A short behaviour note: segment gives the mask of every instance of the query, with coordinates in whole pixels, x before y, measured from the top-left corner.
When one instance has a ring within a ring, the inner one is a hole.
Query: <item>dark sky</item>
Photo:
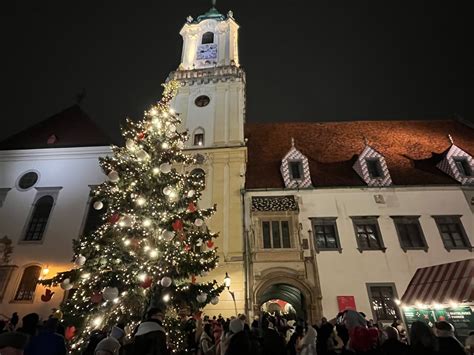
[[[458,114],[474,122],[472,99],[467,105],[467,92],[473,81],[472,71],[473,57],[468,53],[472,46],[472,35],[468,40],[467,1],[439,1],[342,0],[318,1],[218,0],[217,7],[223,14],[231,9],[240,25],[240,57],[247,74],[247,120],[251,122],[298,121],[332,121],[362,119],[402,119],[447,117]],[[182,41],[178,33],[188,14],[194,17],[210,9],[210,0],[143,0],[137,1],[65,0],[29,1],[8,1],[2,7],[1,24],[2,40],[1,63],[2,111],[0,140],[73,104],[77,93],[86,87],[87,95],[82,107],[113,136],[117,135],[120,121],[126,116],[141,118],[144,110],[161,96],[160,83],[179,65]]]

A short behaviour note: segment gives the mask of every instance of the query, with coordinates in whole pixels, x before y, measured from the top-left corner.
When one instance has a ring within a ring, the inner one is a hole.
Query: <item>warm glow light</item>
[[[163,301],[166,303],[170,301],[170,296],[169,294],[165,294],[163,297]]]
[[[158,175],[160,172],[159,168],[155,167],[154,169],[153,167],[153,173],[154,175]]]
[[[397,306],[400,306],[402,302],[398,299],[395,299],[394,301]]]
[[[82,280],[83,279],[87,279],[90,278],[91,274],[89,273],[85,273],[81,275]]]
[[[44,277],[45,276],[49,273],[49,269],[47,265],[44,269],[43,267],[42,273]]]
[[[145,281],[147,277],[147,274],[146,273],[142,273],[138,275],[138,279],[142,282],[146,282]]]
[[[158,114],[158,111],[154,108],[150,110],[150,115],[154,116]]]
[[[175,110],[172,108],[170,108],[169,111],[170,114],[174,115],[175,114]]]
[[[165,143],[162,143],[162,148],[164,149],[168,149],[169,148],[169,144],[167,142],[163,142]]]
[[[143,222],[143,226],[146,227],[150,227],[152,225],[152,221],[149,219],[145,219]]]
[[[450,302],[450,307],[453,308],[458,308],[459,306],[459,304],[457,302],[453,301]]]
[[[94,326],[95,327],[99,327],[101,324],[103,320],[103,317],[99,316],[95,318],[92,323]]]
[[[444,308],[443,305],[439,304],[440,303],[435,303],[434,306],[435,309],[440,310],[438,309],[443,309]]]
[[[132,242],[128,239],[127,238],[124,242],[124,243],[125,246],[129,246],[131,243]]]
[[[142,206],[146,204],[146,199],[144,197],[140,197],[136,199],[136,203],[138,206]]]
[[[156,250],[152,250],[150,253],[150,257],[153,258],[159,257],[158,256],[158,251]]]

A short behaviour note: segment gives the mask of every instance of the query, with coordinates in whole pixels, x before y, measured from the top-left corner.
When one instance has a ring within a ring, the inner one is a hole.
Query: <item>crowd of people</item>
[[[225,319],[221,316],[213,318],[181,314],[181,327],[186,333],[186,354],[199,355],[385,355],[474,355],[474,333],[469,334],[464,347],[454,335],[454,327],[446,321],[439,321],[432,327],[421,321],[413,322],[408,335],[405,331],[401,322],[396,320],[391,326],[382,327],[365,318],[364,314],[349,309],[330,321],[325,318],[312,326],[302,321],[288,321],[278,315],[264,315],[250,322],[245,315]],[[167,355],[172,353],[163,324],[164,312],[158,308],[153,308],[148,311],[146,319],[128,336],[122,324],[118,324],[109,329],[98,330],[91,335],[83,355]],[[67,351],[63,328],[57,317],[52,316],[41,324],[39,316],[34,313],[24,316],[20,327],[18,317],[15,313],[8,322],[0,321],[0,355],[65,355]]]

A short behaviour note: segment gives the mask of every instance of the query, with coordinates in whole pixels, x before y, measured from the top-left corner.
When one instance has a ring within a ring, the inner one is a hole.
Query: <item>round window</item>
[[[18,187],[21,189],[25,190],[30,188],[36,184],[38,180],[38,175],[36,172],[30,171],[32,172],[28,172],[21,176],[18,182]]]
[[[210,98],[209,97],[205,95],[201,95],[195,99],[195,105],[199,107],[203,107],[207,106],[210,102]]]

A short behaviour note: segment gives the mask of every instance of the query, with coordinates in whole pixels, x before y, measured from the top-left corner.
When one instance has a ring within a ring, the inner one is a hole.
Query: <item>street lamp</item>
[[[232,291],[230,291],[231,279],[227,272],[226,273],[224,280],[224,285],[228,290],[232,298],[234,303],[234,307],[236,316],[238,315],[236,303],[235,297],[235,293]]]

